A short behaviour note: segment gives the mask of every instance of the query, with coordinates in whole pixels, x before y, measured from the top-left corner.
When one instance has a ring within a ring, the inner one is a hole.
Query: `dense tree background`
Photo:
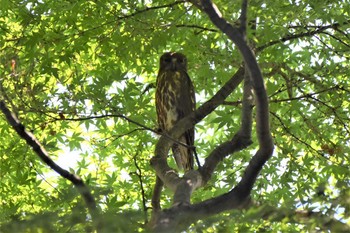
[[[154,101],[154,86],[157,73],[159,56],[166,51],[180,51],[187,55],[190,76],[194,82],[199,106],[215,94],[219,89],[239,68],[242,58],[231,41],[211,23],[207,16],[191,3],[184,1],[112,1],[104,0],[88,1],[82,0],[14,1],[0,0],[0,68],[1,98],[27,129],[32,132],[58,164],[81,177],[89,187],[111,231],[141,231],[151,214],[150,203],[155,174],[149,163],[158,137],[152,130],[157,128]],[[275,145],[274,153],[262,171],[251,194],[254,203],[250,208],[226,212],[195,223],[189,228],[197,232],[272,231],[294,232],[312,230],[341,232],[350,229],[350,132],[349,125],[350,90],[349,85],[350,63],[350,0],[267,1],[251,0],[247,19],[256,19],[256,29],[248,30],[248,39],[255,48],[257,59],[263,73],[270,103],[271,129]],[[0,203],[0,232],[40,232],[75,232],[90,231],[92,226],[84,202],[70,182],[54,173],[17,134],[1,113],[0,122]],[[233,136],[240,122],[242,91],[241,85],[224,103],[196,126],[196,146],[201,162],[220,143]],[[254,135],[253,143],[248,149],[228,157],[221,163],[208,184],[194,193],[191,199],[193,203],[227,192],[238,182],[257,145]],[[235,25],[240,13],[240,1],[214,1],[225,18]],[[162,207],[171,207],[172,192],[166,189],[162,195]]]

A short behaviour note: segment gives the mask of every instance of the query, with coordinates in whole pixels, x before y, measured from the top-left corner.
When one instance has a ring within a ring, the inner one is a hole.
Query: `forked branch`
[[[215,149],[206,160],[204,166],[198,171],[191,171],[181,178],[167,165],[166,158],[172,143],[168,138],[161,137],[156,146],[155,157],[150,160],[158,175],[165,185],[175,191],[174,206],[170,209],[158,212],[153,218],[153,223],[152,228],[158,232],[178,231],[182,230],[192,222],[206,216],[222,212],[222,211],[245,206],[250,200],[249,196],[258,175],[266,161],[271,157],[273,150],[273,144],[269,126],[269,121],[268,100],[263,81],[262,75],[254,55],[252,51],[246,42],[245,37],[246,26],[242,24],[240,28],[235,28],[224,19],[216,6],[209,0],[202,0],[201,2],[193,1],[195,5],[207,14],[212,22],[236,44],[244,59],[246,70],[246,78],[244,90],[242,120],[241,128],[235,136],[229,141],[222,144]],[[190,203],[190,196],[193,190],[203,185],[208,181],[216,166],[225,156],[246,147],[250,142],[251,121],[252,99],[251,86],[254,90],[256,101],[256,114],[257,136],[259,143],[259,149],[248,165],[242,178],[238,185],[229,192],[223,195],[192,205]],[[219,105],[223,103],[225,99],[237,86],[242,81],[244,70],[242,67],[237,73],[238,79],[231,78],[220,90],[213,98],[204,104],[193,113],[179,121],[173,129],[169,132],[170,137],[177,138],[190,128],[200,121],[211,112]],[[247,0],[243,0],[241,14],[241,22],[246,23]]]

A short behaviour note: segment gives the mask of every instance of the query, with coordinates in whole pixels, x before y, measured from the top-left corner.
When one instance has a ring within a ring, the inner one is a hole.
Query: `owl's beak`
[[[172,58],[171,63],[171,68],[172,70],[176,70],[177,58]]]

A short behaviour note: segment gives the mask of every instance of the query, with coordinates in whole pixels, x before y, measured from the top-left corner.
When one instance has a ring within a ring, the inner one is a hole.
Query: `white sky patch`
[[[288,164],[290,160],[289,158],[285,158],[283,159],[282,159],[278,167],[277,166],[277,170],[276,173],[280,176],[282,176],[285,172],[287,168]],[[275,155],[277,153],[275,149],[274,152]]]
[[[121,170],[120,174],[122,178],[122,181],[130,181],[131,179],[131,178],[128,172],[124,170]]]
[[[70,151],[70,149],[66,147],[64,149],[63,147],[63,152],[59,155],[57,160],[56,163],[61,167],[67,170],[68,170],[71,168],[73,169],[77,167],[77,163],[81,158],[81,151]]]
[[[127,84],[127,80],[121,80],[123,81],[113,82],[113,83],[109,89],[108,88],[107,94],[110,95],[115,94],[119,94],[118,91],[118,89],[124,90],[126,88]]]

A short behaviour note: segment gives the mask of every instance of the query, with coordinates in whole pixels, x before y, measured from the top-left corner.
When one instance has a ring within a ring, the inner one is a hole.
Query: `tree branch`
[[[190,28],[197,29],[200,31],[194,34],[198,34],[204,31],[217,32],[218,32],[218,30],[204,27],[202,26],[196,25],[190,24],[192,25],[184,24],[176,24],[175,27],[180,28]]]
[[[317,28],[311,31],[308,31],[297,34],[293,34],[285,36],[277,40],[268,42],[264,45],[258,47],[256,51],[259,52],[265,49],[266,48],[279,43],[288,41],[304,37],[308,37],[321,33],[326,30],[329,29],[333,29],[337,30],[337,28],[341,26],[350,24],[350,20],[345,22],[342,24],[338,23],[330,24],[332,25],[320,26],[321,27],[317,26],[315,27]],[[306,26],[309,27],[311,26]]]
[[[287,218],[289,223],[308,224],[313,225],[317,222],[317,227],[321,228],[321,232],[334,231],[336,228],[336,232],[349,232],[350,228],[347,224],[335,219],[332,217],[324,215],[323,213],[310,210],[293,210],[275,207],[266,205],[260,206],[254,205],[253,208],[256,208],[257,211],[254,212],[254,217],[264,219],[270,222],[280,222]]]
[[[137,170],[134,173],[138,178],[140,185],[142,201],[143,208],[145,221],[145,225],[148,222],[147,215],[146,196],[144,188],[144,186],[142,178],[142,171],[137,162],[137,160],[138,152],[133,158],[134,164]]]
[[[143,13],[145,13],[149,11],[156,10],[160,9],[173,7],[179,4],[185,3],[187,1],[183,0],[179,0],[171,3],[157,6],[146,7],[142,9],[136,9],[133,13],[120,16],[116,16],[116,19],[103,23],[95,27],[90,28],[82,31],[78,31],[80,32],[75,34],[76,35],[80,35],[85,33],[91,31],[95,30],[107,25],[114,24],[118,21],[121,20],[127,19]]]
[[[269,129],[268,98],[264,86],[262,75],[259,67],[256,61],[254,54],[246,43],[242,35],[237,28],[235,28],[231,25],[223,18],[219,16],[212,3],[210,0],[202,0],[201,2],[204,10],[207,14],[213,23],[235,43],[240,51],[243,57],[252,80],[252,84],[257,98],[256,105],[257,103],[257,132],[259,143],[261,148],[272,153],[273,144]]]
[[[97,218],[98,216],[98,212],[95,201],[89,189],[85,184],[81,178],[76,175],[71,173],[57,165],[49,156],[46,150],[42,146],[32,133],[28,132],[25,127],[17,118],[7,107],[4,101],[0,99],[0,108],[9,123],[21,138],[25,140],[27,144],[31,146],[34,151],[39,157],[42,161],[61,176],[66,179],[73,183],[84,200],[86,204],[90,214],[96,227],[98,227],[98,222]]]
[[[114,117],[123,119],[130,123],[131,123],[140,127],[144,129],[163,136],[167,138],[173,142],[174,144],[174,142],[180,145],[187,147],[189,147],[188,145],[181,142],[167,134],[158,130],[153,129],[138,122],[122,114],[104,114],[106,115],[87,116],[76,118],[64,118],[64,119],[53,117],[56,120],[78,121],[82,121],[87,120],[104,118],[109,117]]]
[[[244,37],[246,36],[247,22],[247,12],[248,4],[248,0],[242,0],[241,10],[240,21],[240,27],[239,29]]]
[[[202,176],[203,182],[203,184],[206,184],[210,179],[215,169],[219,162],[221,162],[225,157],[248,147],[252,142],[249,138],[244,137],[238,132],[232,139],[223,143],[215,148],[205,160],[205,162],[200,172]]]
[[[253,99],[254,101],[250,77],[245,69],[244,81],[243,98],[242,104],[243,102],[241,121],[241,127],[231,140],[224,143],[218,146],[207,158],[204,165],[200,171],[203,177],[204,183],[208,182],[215,168],[220,161],[224,159],[227,155],[232,154],[246,148],[252,143],[251,139],[252,125],[252,119]]]
[[[161,179],[157,176],[156,175],[156,180],[155,185],[153,191],[151,203],[152,203],[152,210],[154,214],[158,213],[161,209],[160,203],[161,193],[163,187],[163,183]]]

